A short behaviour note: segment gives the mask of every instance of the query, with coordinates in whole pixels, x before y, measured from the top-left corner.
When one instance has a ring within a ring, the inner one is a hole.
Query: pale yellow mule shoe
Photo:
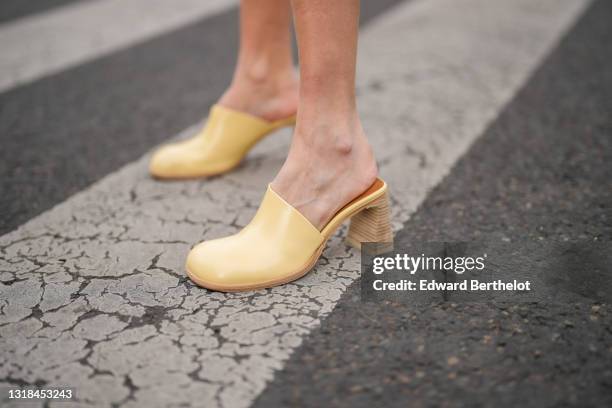
[[[278,129],[295,124],[295,115],[282,120],[270,122],[249,114],[232,110],[215,104],[211,109],[208,120],[202,131],[195,136],[187,140],[162,146],[153,155],[150,162],[149,169],[152,176],[165,179],[178,179],[203,177],[216,175],[227,172],[238,165],[250,149],[265,136]]]
[[[293,281],[303,276],[313,267],[320,256],[328,239],[346,219],[351,219],[347,240],[348,244],[360,248],[363,242],[387,243],[391,248],[393,239],[390,223],[389,204],[387,185],[378,178],[371,187],[342,208],[320,231],[309,222],[303,215],[284,200],[269,186],[261,204],[256,214],[249,224],[236,234],[228,237],[203,242],[194,247],[187,257],[186,266],[188,276],[199,286],[218,291],[244,291],[271,287]]]

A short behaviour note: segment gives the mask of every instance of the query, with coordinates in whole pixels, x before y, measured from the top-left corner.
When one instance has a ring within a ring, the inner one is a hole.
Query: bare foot
[[[288,158],[272,184],[272,188],[282,197],[302,214],[316,227],[321,230],[339,209],[363,192],[375,182],[377,175],[377,166],[371,149],[358,118],[340,118],[327,117],[310,120],[298,120]]]
[[[256,76],[250,75],[238,75],[220,99],[218,104],[228,108],[253,115],[269,121],[274,121],[286,118],[296,114],[298,105],[299,82],[296,73],[292,70],[281,74]]]

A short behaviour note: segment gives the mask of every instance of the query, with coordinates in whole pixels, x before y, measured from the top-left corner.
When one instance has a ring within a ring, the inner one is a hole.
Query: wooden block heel
[[[347,244],[360,250],[362,249],[362,243],[377,243],[370,248],[375,255],[393,250],[393,236],[390,223],[390,208],[388,194],[386,193],[374,201],[364,209],[351,217],[349,230],[346,239]]]

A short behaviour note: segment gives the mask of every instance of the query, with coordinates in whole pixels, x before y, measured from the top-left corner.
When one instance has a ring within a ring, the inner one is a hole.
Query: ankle
[[[301,104],[294,137],[301,150],[302,149],[318,153],[330,154],[341,158],[345,157],[348,158],[358,152],[359,148],[365,145],[369,146],[362,126],[356,112],[352,112],[347,114],[341,114],[318,112],[318,114],[313,115],[303,110]]]
[[[302,121],[296,130],[288,158],[272,184],[273,189],[305,216],[316,228],[321,228],[337,210],[364,191],[374,183],[378,175],[377,165],[372,151],[359,122],[317,121],[310,123]]]
[[[294,133],[294,138],[285,167],[285,175],[289,174],[285,181],[291,182],[304,171],[314,174],[318,174],[318,181],[326,184],[337,176],[348,177],[358,180],[361,187],[365,189],[375,181],[378,175],[378,170],[372,149],[358,118],[349,121],[335,120],[315,120],[311,122],[305,121],[300,117]]]
[[[297,110],[299,84],[295,70],[287,69],[281,72],[274,72],[269,75],[264,75],[260,72],[248,72],[244,67],[237,71],[231,84],[219,100],[220,104],[226,107],[248,113],[272,121],[282,119],[295,114]]]
[[[266,91],[277,92],[290,87],[298,87],[297,73],[291,61],[275,61],[269,58],[264,57],[243,58],[238,64],[234,73],[231,86],[245,87],[251,89],[258,89]]]

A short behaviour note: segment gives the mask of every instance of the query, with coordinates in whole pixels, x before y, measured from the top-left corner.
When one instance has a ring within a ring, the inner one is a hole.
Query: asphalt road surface
[[[145,30],[108,18],[118,36],[100,36],[91,22],[105,18],[99,1],[40,1],[26,6],[10,1],[0,7],[0,39],[11,39],[18,33],[33,44],[43,40],[35,26],[50,29],[78,17],[78,22],[51,39],[44,58],[16,42],[6,43],[0,66],[15,67],[14,55],[27,61],[31,79],[0,71],[0,173],[0,339],[0,400],[3,406],[45,406],[43,401],[8,400],[8,389],[35,387],[71,387],[77,396],[71,401],[53,401],[47,406],[208,406],[215,407],[330,406],[612,406],[612,311],[609,304],[564,287],[556,302],[363,302],[360,296],[360,256],[342,243],[342,232],[333,237],[313,273],[284,287],[243,294],[218,294],[190,284],[182,269],[185,254],[196,241],[235,232],[252,217],[266,185],[282,164],[290,142],[290,131],[283,131],[258,145],[236,172],[209,180],[172,183],[156,183],[146,175],[148,152],[162,141],[194,133],[229,80],[236,47],[237,14],[235,1],[189,2],[198,20],[178,13],[151,13],[156,30]],[[612,25],[612,2],[580,0],[467,0],[363,1],[357,87],[361,116],[378,158],[382,177],[391,185],[396,249],[415,241],[499,241],[523,252],[531,242],[612,243]],[[70,30],[98,40],[67,48]],[[137,2],[121,3],[127,16]],[[163,10],[164,2],[151,2],[151,9]]]

